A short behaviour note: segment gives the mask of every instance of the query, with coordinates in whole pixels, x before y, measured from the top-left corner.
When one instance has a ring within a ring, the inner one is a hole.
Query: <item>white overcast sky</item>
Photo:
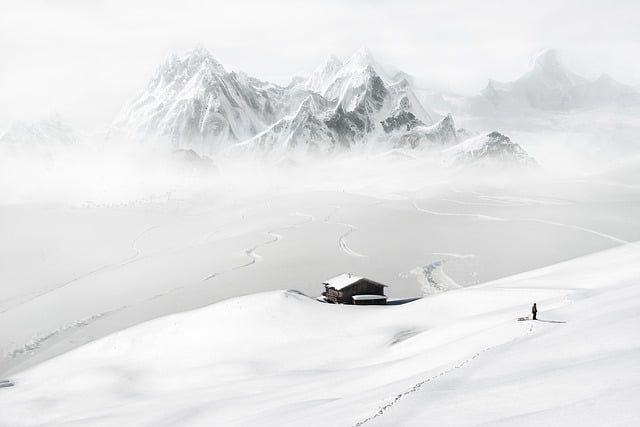
[[[18,119],[34,120],[58,113],[76,126],[88,130],[106,127],[125,102],[141,91],[152,74],[168,53],[203,45],[229,69],[241,70],[260,78],[285,84],[293,74],[308,73],[331,52],[344,59],[359,46],[367,46],[377,58],[416,76],[423,84],[447,87],[456,92],[475,93],[485,85],[488,77],[509,81],[527,70],[531,55],[545,47],[557,47],[565,63],[582,75],[595,76],[605,72],[628,84],[640,86],[640,2],[632,0],[589,0],[487,1],[483,0],[307,1],[246,0],[216,1],[113,0],[107,1],[73,0],[0,0],[0,127]]]

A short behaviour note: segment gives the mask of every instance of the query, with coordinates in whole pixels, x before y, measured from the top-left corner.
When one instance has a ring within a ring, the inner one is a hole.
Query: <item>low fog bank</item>
[[[237,156],[225,151],[206,157],[188,149],[176,150],[163,145],[81,142],[54,147],[44,153],[5,150],[0,159],[0,250],[0,360],[0,372],[15,372],[97,338],[155,317],[210,304],[230,297],[277,289],[297,289],[312,296],[321,293],[323,279],[349,271],[388,284],[387,295],[392,298],[411,298],[490,281],[640,239],[639,158],[622,159],[603,169],[587,169],[568,155],[566,169],[553,170],[537,159],[538,166],[524,168],[492,162],[445,166],[437,151],[360,149],[328,156]]]
[[[497,162],[484,162],[480,164],[450,165],[438,150],[397,149],[381,146],[353,149],[328,155],[302,154],[298,153],[265,155],[256,153],[239,153],[232,150],[219,150],[204,156],[189,148],[177,149],[166,144],[101,141],[20,149],[0,145],[0,203],[32,203],[51,202],[78,205],[107,205],[163,202],[175,198],[188,199],[199,195],[245,197],[256,195],[312,191],[341,191],[393,199],[394,193],[416,191],[426,187],[472,187],[484,185],[497,188],[546,185],[560,179],[583,179],[593,176],[604,176],[608,179],[624,182],[630,178],[629,173],[617,175],[621,161],[631,173],[640,160],[606,149],[593,138],[579,138],[560,133],[536,134],[524,132],[515,134],[513,139],[524,147],[539,164],[531,168]]]

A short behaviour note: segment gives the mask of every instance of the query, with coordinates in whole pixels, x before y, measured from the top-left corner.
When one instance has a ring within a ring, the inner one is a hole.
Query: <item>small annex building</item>
[[[384,293],[385,285],[369,279],[347,273],[345,273],[322,282],[326,290],[322,294],[327,302],[334,303],[364,305],[386,305],[387,298]]]

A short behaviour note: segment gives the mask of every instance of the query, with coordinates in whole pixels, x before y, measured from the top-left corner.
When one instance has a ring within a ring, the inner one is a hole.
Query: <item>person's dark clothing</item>
[[[537,320],[537,307],[535,302],[532,307],[532,314],[533,320]]]

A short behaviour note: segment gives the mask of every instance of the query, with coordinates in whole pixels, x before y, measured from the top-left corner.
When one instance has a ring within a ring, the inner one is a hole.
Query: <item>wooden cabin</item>
[[[322,294],[327,301],[331,303],[366,305],[385,305],[387,297],[384,294],[385,285],[366,278],[346,273],[327,280],[323,283],[325,290]]]

